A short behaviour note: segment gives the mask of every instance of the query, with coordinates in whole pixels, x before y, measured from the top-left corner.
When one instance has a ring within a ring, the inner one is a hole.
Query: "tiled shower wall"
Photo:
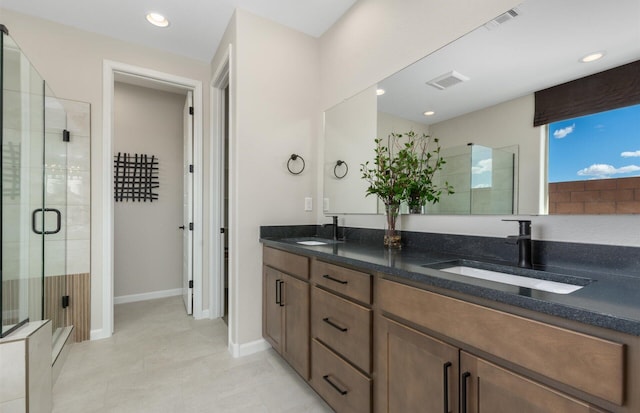
[[[70,303],[67,309],[67,325],[74,325],[75,341],[89,340],[90,328],[90,244],[91,231],[90,224],[91,213],[90,138],[90,103],[65,100],[61,99],[67,114],[67,128],[70,132],[70,140],[67,152],[67,210],[66,287],[67,293],[70,297]]]
[[[59,99],[66,112],[66,118],[50,119],[56,115],[47,110],[47,115],[52,122],[60,123],[47,128],[46,144],[48,153],[59,153],[66,150],[66,175],[56,163],[55,159],[46,159],[46,185],[52,189],[57,185],[67,185],[66,194],[47,190],[47,205],[66,211],[66,218],[63,223],[63,230],[58,234],[47,236],[46,251],[46,276],[52,275],[89,273],[90,269],[90,107],[88,103]],[[64,143],[58,135],[50,136],[49,129],[65,129],[70,131],[70,142]],[[66,182],[59,179],[66,177]]]
[[[434,176],[436,181],[441,187],[446,182],[453,187],[453,194],[443,194],[438,203],[426,205],[427,213],[438,214],[512,214],[514,210],[514,153],[503,150],[493,150],[474,145],[473,150],[468,145],[444,149],[442,153],[446,161],[442,170]],[[484,165],[476,159],[478,153],[474,152],[478,148],[491,151],[491,157]],[[479,185],[474,182],[476,175],[487,174],[490,178],[490,184]]]
[[[47,189],[47,205],[61,209],[64,216],[61,233],[47,236],[45,246],[45,297],[51,297],[50,303],[45,303],[45,317],[50,318],[54,321],[54,328],[61,325],[73,325],[76,341],[88,340],[90,327],[90,162],[90,104],[83,102],[60,99],[66,114],[52,110],[47,112],[48,123],[52,127],[47,129],[46,143],[49,153],[55,154],[66,151],[66,169],[61,168],[54,159],[45,159],[46,186],[66,185],[66,193],[63,198],[57,190],[51,197]],[[55,310],[59,305],[61,295],[70,295],[70,303],[63,316],[57,315]],[[57,130],[66,128],[70,133],[70,142],[64,143],[57,134]]]

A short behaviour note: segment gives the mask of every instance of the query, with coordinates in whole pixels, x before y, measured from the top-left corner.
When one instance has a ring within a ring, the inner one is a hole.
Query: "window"
[[[551,123],[548,126],[549,156],[548,161],[549,200],[549,214],[601,214],[640,213],[640,105],[634,105]]]

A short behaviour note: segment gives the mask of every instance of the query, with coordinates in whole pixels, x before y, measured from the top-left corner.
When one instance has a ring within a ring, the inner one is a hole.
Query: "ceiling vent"
[[[520,14],[519,9],[513,8],[502,14],[498,16],[484,25],[488,30],[492,30],[505,23],[519,16]]]
[[[452,71],[437,77],[425,83],[436,88],[442,90],[446,89],[455,85],[469,80],[469,78],[455,71]]]

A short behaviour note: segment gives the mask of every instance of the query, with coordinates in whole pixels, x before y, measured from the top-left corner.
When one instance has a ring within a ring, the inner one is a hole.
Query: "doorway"
[[[183,296],[187,314],[192,314],[192,198],[193,192],[191,172],[192,149],[191,92],[180,89],[167,90],[130,83],[126,78],[121,81],[117,77],[114,89],[114,157],[115,176],[114,195],[114,303],[118,304],[179,295]]]
[[[223,161],[222,176],[223,196],[223,201],[221,215],[223,225],[221,231],[223,235],[223,268],[222,270],[224,283],[223,304],[223,312],[222,319],[228,327],[229,322],[228,318],[229,308],[229,237],[225,234],[229,234],[229,142],[229,86],[228,81],[224,88],[223,117],[224,136],[223,145]]]
[[[212,142],[210,154],[210,177],[212,190],[210,194],[210,205],[212,206],[210,214],[210,229],[212,236],[209,253],[211,258],[209,270],[211,275],[210,294],[212,306],[212,318],[222,317],[228,327],[229,335],[229,345],[232,346],[235,326],[234,295],[236,293],[234,279],[234,251],[233,220],[232,199],[234,195],[233,188],[233,152],[233,85],[231,75],[231,44],[227,50],[223,60],[215,71],[210,87],[211,93],[211,130]]]
[[[105,60],[103,64],[103,134],[102,159],[103,165],[102,194],[102,254],[96,254],[101,259],[102,279],[102,327],[92,331],[91,338],[96,339],[111,337],[114,327],[113,317],[114,311],[114,207],[113,181],[114,177],[113,161],[114,139],[113,117],[114,85],[116,80],[120,81],[124,79],[154,89],[168,88],[174,90],[178,89],[185,93],[189,91],[193,92],[193,154],[201,154],[203,141],[202,128],[202,83],[199,81],[117,62]],[[201,156],[193,156],[193,176],[192,242],[193,246],[192,261],[193,286],[192,290],[193,304],[193,315],[195,319],[203,318],[202,297],[202,232],[202,165]]]

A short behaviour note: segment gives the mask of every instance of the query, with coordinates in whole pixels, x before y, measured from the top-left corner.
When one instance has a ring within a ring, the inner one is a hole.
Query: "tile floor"
[[[220,320],[195,320],[186,314],[180,296],[163,299],[117,305],[115,309],[115,334],[109,339],[79,343],[73,346],[53,390],[54,413],[99,413],[114,412],[123,413],[200,412],[281,412],[292,413],[332,411],[314,392],[273,350],[266,351],[234,360],[227,350],[227,326]]]

